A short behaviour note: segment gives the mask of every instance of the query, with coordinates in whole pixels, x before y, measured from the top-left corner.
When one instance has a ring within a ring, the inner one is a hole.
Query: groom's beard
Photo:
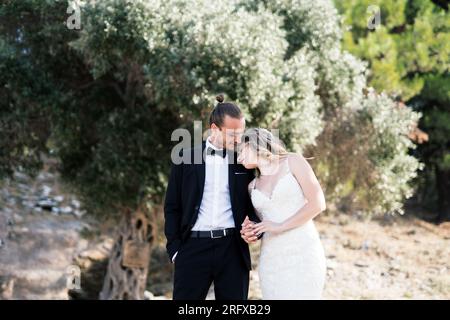
[[[239,144],[235,143],[231,146],[231,149],[226,147],[223,147],[226,149],[230,151],[234,152],[238,150],[238,145]]]

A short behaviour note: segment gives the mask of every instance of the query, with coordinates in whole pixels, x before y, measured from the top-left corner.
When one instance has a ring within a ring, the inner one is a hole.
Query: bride
[[[326,262],[324,252],[319,235],[314,225],[313,218],[326,208],[324,196],[320,185],[311,167],[304,157],[298,154],[288,153],[279,139],[266,129],[257,128],[248,130],[243,137],[238,160],[248,169],[256,169],[257,175],[248,188],[253,205],[262,222],[254,223],[246,218],[242,227],[241,236],[248,243],[254,242],[262,235],[261,249],[259,263],[259,273],[260,283],[263,299],[321,299],[326,275]]]

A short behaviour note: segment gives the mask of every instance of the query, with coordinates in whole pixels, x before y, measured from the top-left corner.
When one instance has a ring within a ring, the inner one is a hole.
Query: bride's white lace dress
[[[326,260],[320,238],[313,221],[309,220],[306,224],[277,235],[265,233],[262,239],[259,263],[259,278],[263,299],[321,299],[326,275]],[[306,202],[303,191],[294,175],[287,168],[286,173],[277,179],[270,196],[255,187],[255,179],[249,186],[252,202],[261,219],[265,219],[275,222],[282,222],[298,212]],[[288,160],[285,166],[289,169]]]

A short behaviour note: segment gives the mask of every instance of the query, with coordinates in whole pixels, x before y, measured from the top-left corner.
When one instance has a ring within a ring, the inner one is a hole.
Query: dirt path
[[[323,216],[315,222],[320,233],[327,257],[327,279],[324,295],[324,299],[450,299],[450,223],[446,223],[439,226],[425,222],[416,218],[395,217],[387,220],[365,221],[343,215],[337,218]],[[260,299],[260,295],[257,272],[252,272],[250,299]],[[258,246],[254,245],[252,249],[253,259],[256,265]]]

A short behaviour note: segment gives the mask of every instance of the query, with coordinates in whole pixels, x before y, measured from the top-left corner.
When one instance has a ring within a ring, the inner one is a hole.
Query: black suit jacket
[[[172,164],[171,171],[166,193],[164,206],[165,220],[165,235],[167,239],[167,243],[166,247],[170,260],[177,251],[181,245],[189,236],[191,230],[197,219],[202,198],[205,180],[205,164],[203,154],[206,144],[204,141],[202,144],[193,148],[183,150],[179,153],[184,159],[181,164]],[[249,196],[248,189],[248,185],[254,177],[254,171],[246,169],[241,165],[237,163],[237,155],[235,152],[227,151],[229,160],[228,171],[228,178],[232,211],[237,232],[234,233],[235,240],[239,243],[243,259],[249,270],[251,269],[251,263],[249,249],[247,244],[240,236],[241,225],[248,214],[251,221],[261,222],[256,215]],[[198,164],[194,164],[194,159],[198,159]]]

